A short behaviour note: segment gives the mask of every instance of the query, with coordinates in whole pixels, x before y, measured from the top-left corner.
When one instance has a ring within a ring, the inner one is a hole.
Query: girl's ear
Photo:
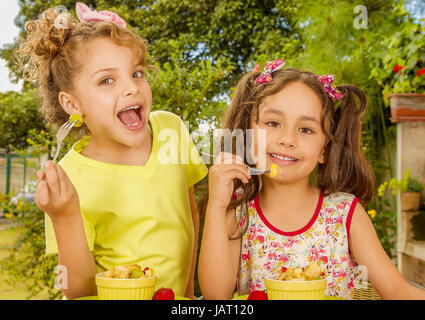
[[[62,91],[60,91],[58,95],[58,98],[59,102],[66,113],[70,115],[75,114],[83,115],[83,113],[80,107],[80,105],[78,101],[72,94]]]

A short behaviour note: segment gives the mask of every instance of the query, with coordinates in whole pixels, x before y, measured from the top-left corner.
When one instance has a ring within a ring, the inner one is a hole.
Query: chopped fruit
[[[72,114],[69,119],[69,122],[77,122],[74,125],[74,127],[80,127],[83,123],[83,119],[81,115],[77,114]]]
[[[173,290],[168,288],[160,288],[160,289],[156,291],[153,297],[153,300],[175,300],[175,296]]]
[[[268,296],[267,295],[264,291],[260,291],[254,290],[255,291],[251,291],[247,299],[248,300],[268,300]]]
[[[146,277],[150,277],[154,276],[154,270],[150,268],[145,268],[144,273],[144,274]]]
[[[270,177],[274,177],[277,176],[278,172],[278,167],[277,165],[273,163],[271,166]]]
[[[318,262],[312,262],[304,268],[288,268],[282,267],[279,274],[278,280],[289,281],[301,281],[320,280],[326,278],[325,273],[321,271],[321,268]]]
[[[105,272],[103,276],[108,278],[129,279],[135,279],[153,277],[154,275],[154,270],[149,268],[148,267],[143,270],[141,268],[138,264],[130,264],[128,265],[124,265],[118,266],[112,269]]]

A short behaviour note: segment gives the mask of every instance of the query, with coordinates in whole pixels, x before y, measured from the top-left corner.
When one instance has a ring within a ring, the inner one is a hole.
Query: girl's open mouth
[[[124,109],[119,112],[118,112],[117,116],[126,129],[131,130],[137,130],[142,129],[144,125],[145,119],[143,111],[143,107],[139,105],[134,105],[136,106],[131,106]]]
[[[299,160],[295,158],[289,156],[272,153],[267,153],[267,157],[274,163],[275,163],[279,166],[288,166],[296,164]]]

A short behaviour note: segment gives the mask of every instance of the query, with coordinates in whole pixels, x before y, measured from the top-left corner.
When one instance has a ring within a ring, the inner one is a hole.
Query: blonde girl
[[[107,11],[93,11],[82,3],[77,3],[78,22],[69,14],[58,14],[54,9],[48,9],[37,19],[26,23],[27,36],[17,53],[25,68],[26,79],[36,81],[42,97],[41,111],[48,123],[57,128],[69,120],[70,115],[79,114],[84,122],[82,129],[75,127],[71,133],[81,138],[58,164],[48,160],[43,171],[38,171],[36,205],[46,213],[46,253],[59,255],[59,264],[67,268],[67,286],[61,289],[68,299],[96,295],[95,274],[122,265],[137,263],[143,267],[153,268],[158,277],[157,287],[172,288],[176,295],[192,297],[198,229],[198,217],[193,186],[208,173],[198,154],[191,152],[193,145],[187,129],[180,118],[172,113],[161,111],[151,112],[152,95],[144,73],[153,68],[147,63],[146,42],[125,26],[125,21],[115,13]],[[187,162],[171,163],[160,159],[161,149],[166,142],[169,147],[170,142],[160,138],[162,132],[171,130],[177,134],[175,149],[179,152],[179,159],[188,158]]]

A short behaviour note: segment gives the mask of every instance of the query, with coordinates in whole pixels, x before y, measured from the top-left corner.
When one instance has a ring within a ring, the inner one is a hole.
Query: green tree
[[[6,149],[6,152],[11,152],[17,149],[25,149],[28,145],[27,140],[27,134],[30,129],[43,130],[43,124],[38,111],[39,105],[34,95],[34,90],[32,89],[20,93],[12,91],[4,93],[0,93],[0,118],[2,119],[0,123],[0,148]]]

